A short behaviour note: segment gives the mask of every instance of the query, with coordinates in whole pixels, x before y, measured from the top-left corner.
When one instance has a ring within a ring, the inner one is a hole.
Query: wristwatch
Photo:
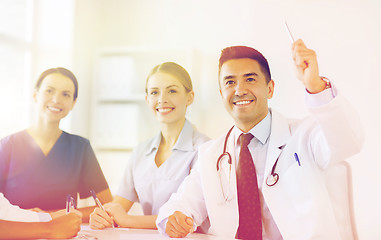
[[[327,89],[331,88],[331,84],[329,79],[325,77],[320,76],[322,77],[320,77],[322,81],[323,80],[325,83],[325,89]]]

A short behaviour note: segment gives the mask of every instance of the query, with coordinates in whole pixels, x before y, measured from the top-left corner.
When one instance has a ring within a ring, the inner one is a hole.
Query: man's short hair
[[[266,80],[267,84],[271,79],[271,75],[268,63],[266,59],[260,52],[253,48],[245,46],[233,46],[225,48],[221,52],[221,53],[219,61],[219,68],[218,75],[220,75],[221,68],[223,64],[224,63],[229,60],[236,59],[247,58],[255,60],[258,62],[264,75],[265,75]]]

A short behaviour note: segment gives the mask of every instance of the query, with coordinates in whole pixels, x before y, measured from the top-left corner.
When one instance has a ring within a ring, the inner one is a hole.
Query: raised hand
[[[326,85],[325,81],[323,81],[319,75],[319,71],[318,67],[317,58],[315,51],[307,48],[303,41],[299,39],[292,44],[292,56],[294,61],[296,74],[298,79],[303,83],[308,92],[312,93],[316,93],[320,92],[324,90]]]

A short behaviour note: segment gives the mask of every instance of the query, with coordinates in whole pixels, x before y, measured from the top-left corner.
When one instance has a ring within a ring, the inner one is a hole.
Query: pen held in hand
[[[286,21],[285,19],[284,21],[285,27],[290,38],[291,39],[291,43],[294,43],[295,41],[295,40],[292,34]],[[306,69],[309,65],[307,61],[304,61],[304,62]]]
[[[66,214],[68,214],[69,213],[71,208],[75,208],[74,199],[70,194],[67,195],[66,204]]]
[[[287,31],[292,43],[295,42],[294,38],[290,30],[286,21],[284,19],[284,23]]]
[[[103,206],[97,197],[94,191],[92,190],[90,190],[90,192],[95,202],[98,207],[105,211],[104,207]]]
[[[96,195],[96,193],[92,190],[90,190],[90,192],[97,206],[107,213],[109,215],[106,211]],[[114,221],[112,224],[112,228],[114,228]]]

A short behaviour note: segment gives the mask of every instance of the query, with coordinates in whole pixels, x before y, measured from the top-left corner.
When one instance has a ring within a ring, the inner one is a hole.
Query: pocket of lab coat
[[[314,192],[310,190],[315,187],[315,180],[313,176],[311,176],[311,171],[307,164],[300,166],[296,161],[284,172],[283,176],[284,177],[280,176],[280,181],[282,181],[287,197],[296,209],[301,210],[309,207],[310,201]]]

